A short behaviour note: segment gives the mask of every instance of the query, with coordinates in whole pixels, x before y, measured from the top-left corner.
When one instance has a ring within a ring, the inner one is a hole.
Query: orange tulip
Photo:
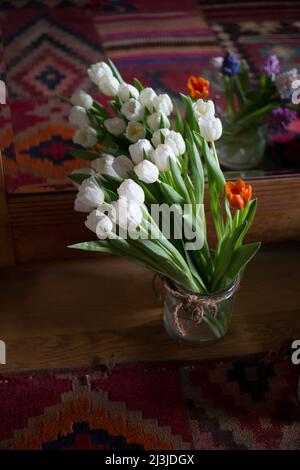
[[[210,85],[209,81],[201,77],[190,76],[187,83],[187,87],[189,91],[190,96],[194,99],[206,98],[209,94],[209,85]]]
[[[252,194],[252,187],[250,184],[246,184],[244,180],[240,179],[235,182],[226,182],[225,187],[226,196],[230,203],[230,205],[236,209],[240,209],[244,208],[246,202],[251,200]]]

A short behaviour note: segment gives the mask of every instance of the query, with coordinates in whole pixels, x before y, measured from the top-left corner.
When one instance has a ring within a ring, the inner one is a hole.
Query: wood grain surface
[[[0,372],[28,370],[32,369],[87,366],[109,361],[122,362],[157,360],[195,360],[208,358],[233,356],[264,351],[279,345],[282,340],[300,338],[300,296],[299,292],[300,278],[300,251],[296,248],[278,248],[273,251],[261,252],[248,268],[239,291],[230,331],[226,337],[216,345],[204,348],[188,347],[177,344],[166,335],[162,322],[162,307],[151,289],[152,273],[121,259],[109,257],[94,259],[72,260],[7,268],[0,271],[0,338],[7,344],[7,365],[0,365]]]

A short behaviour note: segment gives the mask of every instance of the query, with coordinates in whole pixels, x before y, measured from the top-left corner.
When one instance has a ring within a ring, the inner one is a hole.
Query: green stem
[[[212,331],[216,338],[220,338],[224,335],[223,334],[220,328],[220,324],[219,324],[218,320],[210,318],[208,315],[204,314],[203,319],[208,326]]]

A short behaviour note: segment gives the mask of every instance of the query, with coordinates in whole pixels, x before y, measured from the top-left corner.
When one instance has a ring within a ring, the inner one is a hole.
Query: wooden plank
[[[1,339],[7,344],[7,366],[0,366],[1,372],[48,368],[87,366],[108,361],[122,362],[155,360],[197,360],[218,357],[226,357],[261,352],[277,346],[285,339],[300,339],[300,297],[298,293],[300,277],[300,250],[278,248],[274,251],[260,253],[248,268],[240,289],[233,316],[232,326],[228,335],[216,345],[204,348],[186,347],[177,344],[166,335],[162,322],[162,308],[151,288],[152,273],[118,258],[102,258],[100,264],[98,260],[64,261],[20,266],[2,271],[0,278]]]
[[[84,226],[85,215],[76,213],[73,208],[74,200],[74,192],[69,193],[53,194],[9,195],[8,204],[16,259],[18,263],[84,256],[92,256],[76,253],[67,249],[68,245],[75,242],[92,239],[93,235]],[[259,201],[257,215],[249,234],[248,240],[259,240],[265,243],[300,240],[300,175],[296,176],[252,180],[254,197],[258,197]],[[211,240],[213,237],[213,231],[212,224],[208,223],[208,234]]]
[[[0,267],[4,266],[8,266],[14,264],[14,259],[11,232],[8,214],[8,210],[6,194],[6,189],[5,185],[3,165],[1,151],[0,152]]]

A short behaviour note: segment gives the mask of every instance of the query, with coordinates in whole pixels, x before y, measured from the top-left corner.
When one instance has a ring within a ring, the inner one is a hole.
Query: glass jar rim
[[[240,281],[241,277],[239,273],[234,280],[229,286],[224,289],[221,290],[221,291],[209,293],[209,292],[201,294],[189,291],[180,286],[172,280],[168,278],[164,278],[168,281],[167,282],[174,286],[178,291],[184,294],[186,293],[194,295],[200,299],[207,299],[209,298],[214,300],[219,301],[225,300],[229,298],[238,290],[240,283]]]

